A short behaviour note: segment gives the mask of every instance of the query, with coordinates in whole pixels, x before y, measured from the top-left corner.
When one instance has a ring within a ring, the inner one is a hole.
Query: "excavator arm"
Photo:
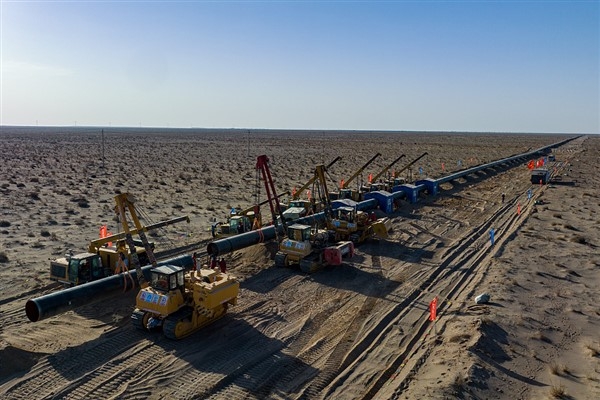
[[[377,182],[378,179],[383,175],[401,159],[406,156],[403,154],[400,156],[387,166],[381,171],[372,178],[372,182]]]
[[[320,198],[319,200],[324,204],[326,214],[329,214],[331,210],[331,202],[327,186],[325,174],[328,168],[322,165],[318,165],[315,169],[315,175],[314,180],[318,181],[318,191]]]
[[[382,156],[380,155],[382,154],[378,153],[374,156],[358,170],[346,181],[341,185],[341,189],[347,189],[349,184],[361,173],[363,172],[365,168],[373,162],[377,157]]]
[[[251,211],[256,210],[254,209],[258,206],[259,207],[269,203],[269,200],[268,199],[261,202],[258,205],[254,205],[242,210],[238,212],[236,212],[236,214],[241,215],[245,215]],[[277,194],[277,198],[280,198],[285,195],[289,195],[291,193],[287,192],[285,192],[278,195]]]
[[[295,192],[292,196],[292,200],[296,200],[299,199],[303,191],[307,189],[318,179],[316,173],[308,182]],[[326,166],[324,167],[326,171],[328,169],[341,159],[340,155],[331,162]]]
[[[126,237],[126,232],[120,232],[120,233],[108,236],[98,239],[91,241],[88,250],[91,253],[95,253],[105,244],[111,242],[115,242],[122,239]],[[182,216],[165,221],[145,226],[145,230],[149,231],[150,230],[157,229],[169,225],[185,221],[190,222],[189,216]],[[137,228],[130,230],[131,235],[138,234]]]
[[[413,165],[429,153],[425,152],[424,153],[414,160],[399,170],[397,171],[395,171],[395,176],[397,176],[404,171]]]

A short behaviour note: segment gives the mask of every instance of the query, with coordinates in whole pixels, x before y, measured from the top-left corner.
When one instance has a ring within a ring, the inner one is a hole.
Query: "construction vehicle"
[[[121,253],[125,255],[128,264],[132,263],[132,255],[125,245],[125,232],[105,236],[90,242],[87,252],[75,254],[70,251],[63,257],[50,261],[50,279],[61,283],[65,286],[70,287],[104,278],[115,274],[115,269]],[[141,227],[147,231],[157,229],[169,225],[185,221],[189,222],[189,217],[184,216]],[[134,240],[135,247],[134,251],[142,265],[149,264],[145,249],[141,241]],[[152,250],[154,250],[154,244],[150,243]],[[132,233],[137,233],[137,229],[133,229]]]
[[[162,329],[165,336],[171,339],[179,339],[194,332],[225,315],[229,305],[236,305],[239,291],[239,282],[229,274],[202,268],[198,271],[187,271],[183,267],[172,265],[158,266],[154,254],[145,234],[145,229],[140,223],[135,206],[135,199],[125,192],[116,197],[116,211],[125,233],[125,241],[130,250],[140,289],[136,299],[136,306],[131,316],[132,323],[136,328],[144,330]],[[135,245],[127,218],[128,212],[152,265],[149,283],[144,276],[135,249]]]
[[[425,152],[424,153],[403,167],[399,170],[394,171],[393,178],[388,181],[388,191],[394,187],[402,184],[406,183],[406,179],[400,176],[400,174],[411,167],[417,162],[428,154],[429,153]]]
[[[329,240],[328,231],[307,225],[297,223],[286,227],[286,237],[279,243],[279,251],[275,254],[275,266],[287,266],[297,264],[303,272],[310,273],[320,269],[327,265],[342,265],[342,257],[352,257],[354,253],[354,246],[352,242],[348,241],[340,241],[332,244]],[[320,165],[315,168],[315,180],[318,180],[317,193],[318,199],[325,205],[324,214],[329,215],[331,211],[331,205],[325,179],[325,166]]]
[[[266,200],[256,205],[255,205],[239,211],[232,209],[231,213],[226,222],[218,222],[211,225],[211,233],[214,238],[220,238],[232,236],[238,234],[245,233],[251,230],[257,229],[262,226],[262,220],[259,207],[269,202]],[[289,193],[284,192],[277,197],[281,197]]]
[[[382,154],[377,153],[351,176],[348,180],[341,182],[339,191],[330,193],[330,200],[343,199],[351,199],[359,202],[361,194],[359,189],[353,190],[349,188],[349,184],[355,180],[364,170],[368,166],[378,157]],[[358,188],[361,187],[359,183]]]
[[[366,192],[379,191],[381,190],[386,191],[390,191],[389,183],[389,179],[382,180],[381,182],[379,181],[380,177],[387,173],[397,162],[406,155],[403,154],[397,158],[385,167],[378,173],[374,176],[369,179],[369,184],[362,186],[360,190],[362,193]],[[362,198],[359,199],[362,200]]]
[[[317,201],[315,197],[310,195],[310,190],[308,193],[307,199],[302,199],[300,198],[303,192],[315,184],[317,178],[316,174],[301,187],[298,190],[294,189],[289,203],[283,213],[284,217],[286,221],[293,221],[316,212],[320,212],[323,210],[324,206],[323,202]],[[324,168],[327,170],[332,167],[335,163],[341,159],[339,155]]]
[[[348,240],[356,245],[361,243],[370,238],[378,237],[377,238],[384,239],[388,237],[388,233],[392,227],[392,223],[389,217],[376,218],[374,211],[369,213],[357,210],[357,203],[349,199],[342,200],[346,205],[334,209],[332,218],[327,219],[327,227],[330,241]]]
[[[550,180],[551,176],[551,173],[549,169],[545,168],[536,168],[532,170],[531,171],[531,183],[534,184],[548,184]]]

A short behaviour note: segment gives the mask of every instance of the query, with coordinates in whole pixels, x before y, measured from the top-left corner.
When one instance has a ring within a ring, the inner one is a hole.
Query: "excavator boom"
[[[308,182],[295,192],[292,196],[292,200],[296,200],[300,198],[300,196],[304,190],[308,189],[317,179],[317,177],[315,174]],[[341,159],[340,155],[331,162],[326,166],[324,167],[326,171],[328,169]]]
[[[372,178],[372,181],[375,182],[383,175],[401,159],[406,156],[403,154],[400,156],[387,166],[381,171]]]
[[[281,207],[278,198],[273,180],[268,165],[269,159],[265,154],[257,157],[256,169],[259,170],[262,175],[269,204],[272,216],[272,221],[274,226],[277,226],[277,217],[279,216],[281,222],[285,233],[287,234],[287,228]]]
[[[122,239],[126,237],[126,232],[120,232],[120,233],[108,236],[98,239],[91,241],[89,247],[88,251],[91,253],[96,253],[100,247],[107,243],[111,242],[115,242]],[[190,222],[189,216],[183,216],[145,226],[145,230],[149,231],[150,230],[161,228],[165,226],[185,221]],[[138,228],[130,230],[131,235],[138,233]]]
[[[126,211],[128,210],[137,232],[145,248],[148,259],[154,268],[158,266],[157,262],[150,244],[145,234],[146,228],[144,228],[140,222],[134,205],[135,201],[134,197],[127,193],[122,193],[115,197],[116,206],[115,209],[123,228],[125,235],[125,240],[130,250],[132,259],[137,275],[140,287],[147,287],[147,283],[144,277],[136,250],[132,235],[127,219]]]
[[[381,153],[378,153],[374,156],[357,171],[346,181],[345,181],[341,187],[342,189],[346,189],[351,182],[361,173],[362,173],[364,169],[374,161],[377,157],[381,156]]]
[[[420,160],[420,159],[429,154],[426,152],[424,152],[424,153],[414,160],[409,163],[401,169],[397,171],[395,171],[395,174],[396,176],[410,167]]]

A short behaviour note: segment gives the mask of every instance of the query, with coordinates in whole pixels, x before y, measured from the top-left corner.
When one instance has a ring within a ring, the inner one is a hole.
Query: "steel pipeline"
[[[207,249],[208,254],[215,257],[248,247],[257,244],[269,241],[275,239],[278,234],[283,234],[283,228],[279,225],[276,231],[275,226],[269,226],[264,228],[225,238],[214,241],[208,244]],[[292,222],[295,223],[311,225],[316,223],[325,221],[325,215],[323,211],[309,216],[303,217]],[[372,209],[377,207],[377,201],[374,199],[370,199],[355,204],[359,211]]]
[[[28,300],[25,307],[27,316],[31,322],[36,322],[81,306],[95,302],[114,295],[114,292],[128,290],[133,288],[133,282],[137,282],[137,272],[134,270],[129,272],[133,279],[130,279],[122,274],[115,275],[95,281],[80,285],[36,298]],[[193,265],[193,261],[191,255],[186,255],[166,260],[158,263],[158,265],[175,265],[190,269]],[[142,268],[145,277],[149,282],[151,264]]]

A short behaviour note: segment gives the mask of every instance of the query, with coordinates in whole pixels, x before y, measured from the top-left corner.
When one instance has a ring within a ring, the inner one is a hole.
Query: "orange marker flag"
[[[437,308],[438,298],[437,296],[430,302],[429,307],[430,315],[429,320],[431,321],[435,321],[437,316]]]

